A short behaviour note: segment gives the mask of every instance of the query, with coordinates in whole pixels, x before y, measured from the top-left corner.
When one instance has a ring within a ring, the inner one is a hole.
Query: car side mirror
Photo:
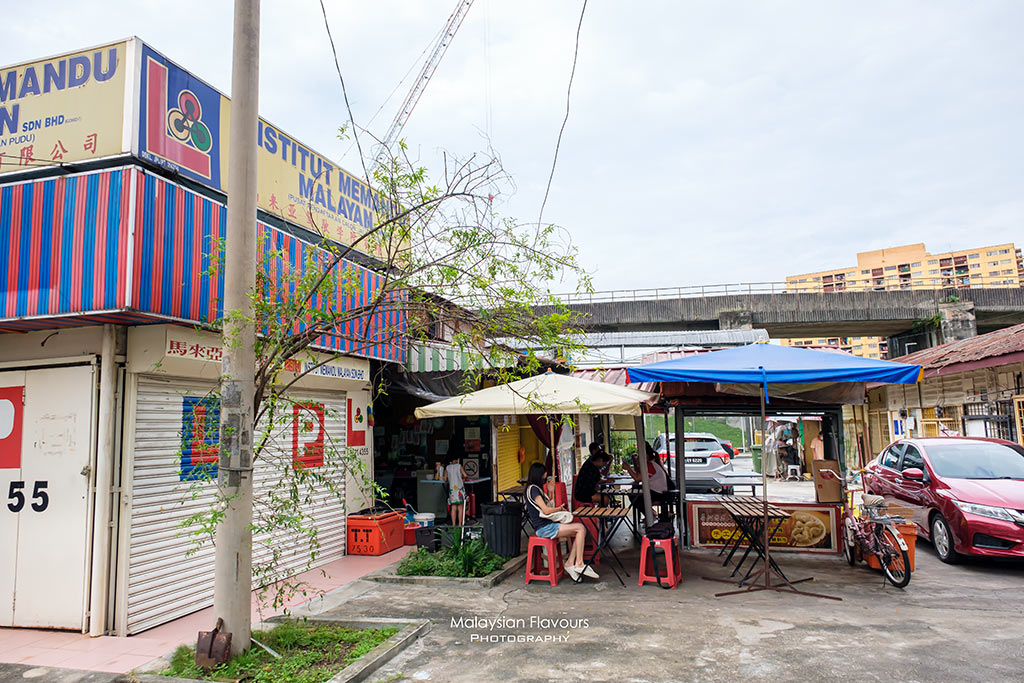
[[[925,474],[923,470],[919,468],[909,468],[902,471],[902,478],[913,481],[924,482],[925,478]]]

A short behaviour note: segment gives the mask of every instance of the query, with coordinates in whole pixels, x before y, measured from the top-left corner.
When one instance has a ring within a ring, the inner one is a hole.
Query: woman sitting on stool
[[[580,522],[558,523],[546,518],[542,514],[549,515],[560,510],[564,510],[565,506],[551,506],[543,494],[543,489],[546,479],[546,470],[542,463],[533,463],[529,470],[526,489],[527,513],[538,537],[551,539],[558,538],[571,538],[569,553],[565,563],[566,572],[577,582],[581,573],[592,578],[598,578],[597,573],[590,567],[585,567],[583,556],[586,530]]]

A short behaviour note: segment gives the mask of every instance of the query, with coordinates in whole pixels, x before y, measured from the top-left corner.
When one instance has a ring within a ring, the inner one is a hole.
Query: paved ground
[[[486,681],[734,681],[743,679],[797,681],[1024,681],[1024,565],[976,564],[949,566],[939,562],[929,545],[923,543],[912,582],[904,592],[882,584],[881,575],[862,566],[852,569],[839,557],[781,556],[782,566],[792,578],[814,575],[806,589],[841,597],[843,602],[772,593],[714,598],[724,586],[699,577],[725,575],[713,551],[690,551],[683,556],[684,584],[674,591],[635,586],[635,578],[622,589],[604,568],[601,583],[523,586],[522,572],[491,590],[457,587],[443,589],[355,582],[334,598],[329,614],[427,617],[435,623],[428,634],[379,673],[377,680]],[[480,636],[549,636],[553,642],[479,642]],[[537,627],[530,619],[567,619],[577,627]],[[504,626],[458,624],[458,619],[506,619]]]
[[[211,606],[131,637],[106,636],[93,638],[80,633],[38,629],[0,628],[0,681],[5,681],[2,671],[29,670],[40,672],[46,667],[117,673],[131,671],[171,652],[183,643],[194,643],[198,631],[210,629],[215,622]],[[382,556],[347,556],[311,571],[300,574],[297,578],[309,586],[311,591],[328,591],[338,588],[401,558],[410,548],[404,548]],[[254,592],[252,614],[254,622],[273,615],[278,610],[261,610]],[[289,608],[305,601],[306,596],[298,594],[288,601]],[[40,674],[43,681],[56,680],[55,668]],[[25,664],[24,668],[6,667],[5,664]],[[321,598],[312,598],[311,603],[319,606]],[[83,680],[111,680],[110,676]]]

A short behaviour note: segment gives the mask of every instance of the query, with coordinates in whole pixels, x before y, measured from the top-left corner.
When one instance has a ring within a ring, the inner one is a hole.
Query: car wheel
[[[933,516],[931,523],[931,541],[941,561],[948,564],[956,564],[959,560],[959,555],[955,549],[952,533],[946,520],[941,514],[937,513]]]

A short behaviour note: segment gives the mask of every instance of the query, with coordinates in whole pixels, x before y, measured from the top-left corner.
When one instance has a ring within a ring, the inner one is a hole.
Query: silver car
[[[684,451],[687,492],[721,492],[722,488],[714,478],[716,474],[734,470],[730,454],[714,434],[695,432],[685,434],[685,447]],[[676,466],[676,440],[674,435],[658,434],[652,445],[664,464],[670,462],[671,471],[674,475]]]

